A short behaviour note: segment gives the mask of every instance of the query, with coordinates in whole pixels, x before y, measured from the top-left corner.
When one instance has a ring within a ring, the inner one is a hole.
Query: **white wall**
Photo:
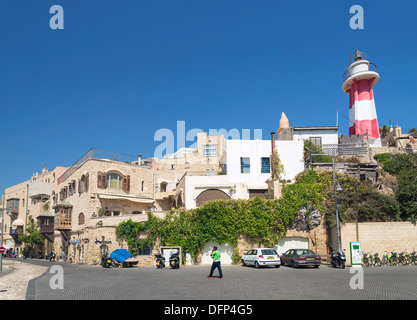
[[[185,176],[184,179],[183,198],[186,210],[196,208],[195,200],[201,192],[211,188],[219,189],[229,195],[234,199],[249,199],[248,189],[267,189],[268,187],[265,181],[271,178],[271,173],[261,173],[261,157],[270,157],[271,153],[271,141],[265,140],[227,140],[227,175],[207,176]],[[276,141],[276,147],[282,163],[284,166],[284,172],[282,179],[289,180],[293,180],[295,176],[304,170],[303,149],[303,141]],[[241,173],[240,157],[250,157],[250,173]],[[230,190],[233,187],[236,193],[230,194]]]
[[[262,186],[266,187],[265,181],[271,177],[271,173],[261,173],[261,157],[270,157],[272,152],[271,147],[271,141],[267,140],[227,140],[227,173],[230,182],[247,182],[249,187]],[[303,151],[303,141],[281,141],[277,140],[276,146],[281,162],[284,166],[284,173],[282,178],[286,180],[293,180],[297,174],[304,170]],[[241,173],[240,157],[250,157],[250,173]]]
[[[294,130],[294,140],[301,141],[307,140],[311,137],[321,137],[322,139],[322,144],[338,144],[338,134],[336,130],[308,130],[298,131]]]

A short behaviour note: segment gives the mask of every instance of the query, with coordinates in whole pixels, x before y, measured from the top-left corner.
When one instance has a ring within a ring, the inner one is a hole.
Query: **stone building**
[[[49,202],[52,186],[57,183],[57,178],[67,169],[63,167],[56,167],[53,171],[49,171],[48,168],[43,168],[42,172],[33,174],[31,179],[5,189],[3,199],[5,208],[3,229],[4,233],[3,243],[5,248],[12,248],[19,252],[22,250],[22,244],[18,240],[18,235],[24,232],[30,222],[36,222],[38,217],[49,210]],[[36,252],[32,254],[38,254]]]

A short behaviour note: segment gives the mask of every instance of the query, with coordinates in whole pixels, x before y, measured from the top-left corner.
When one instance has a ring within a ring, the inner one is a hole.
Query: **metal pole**
[[[5,196],[5,192],[3,192],[3,204],[2,217],[1,232],[0,247],[4,246],[3,245],[3,241],[4,227],[4,208]],[[2,272],[2,253],[0,253],[0,272]]]
[[[341,252],[341,242],[340,227],[338,210],[337,201],[336,187],[335,172],[335,159],[334,156],[332,160],[333,168],[333,172],[334,188],[335,202],[336,220],[337,238],[338,251]]]

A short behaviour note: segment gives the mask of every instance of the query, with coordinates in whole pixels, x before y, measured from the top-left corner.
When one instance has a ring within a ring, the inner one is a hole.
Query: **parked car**
[[[315,254],[312,250],[306,249],[288,249],[285,253],[281,255],[282,265],[290,265],[294,268],[301,266],[313,266],[317,269],[321,264],[321,259],[320,255]]]
[[[249,265],[253,265],[257,268],[264,266],[274,266],[277,268],[279,268],[281,264],[281,260],[276,250],[272,248],[253,248],[243,255],[241,261],[243,266]]]

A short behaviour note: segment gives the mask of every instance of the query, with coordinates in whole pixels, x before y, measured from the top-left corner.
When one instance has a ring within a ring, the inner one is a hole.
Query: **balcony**
[[[69,202],[62,202],[64,203],[60,203],[55,206],[54,223],[55,229],[59,231],[70,231],[72,228],[72,204]]]
[[[38,224],[40,229],[40,233],[43,234],[53,234],[55,230],[54,225],[54,214],[52,213],[45,213],[47,214],[43,214],[37,217],[38,221]]]
[[[12,198],[7,200],[6,211],[6,212],[11,213],[19,213],[19,199],[17,198]]]

